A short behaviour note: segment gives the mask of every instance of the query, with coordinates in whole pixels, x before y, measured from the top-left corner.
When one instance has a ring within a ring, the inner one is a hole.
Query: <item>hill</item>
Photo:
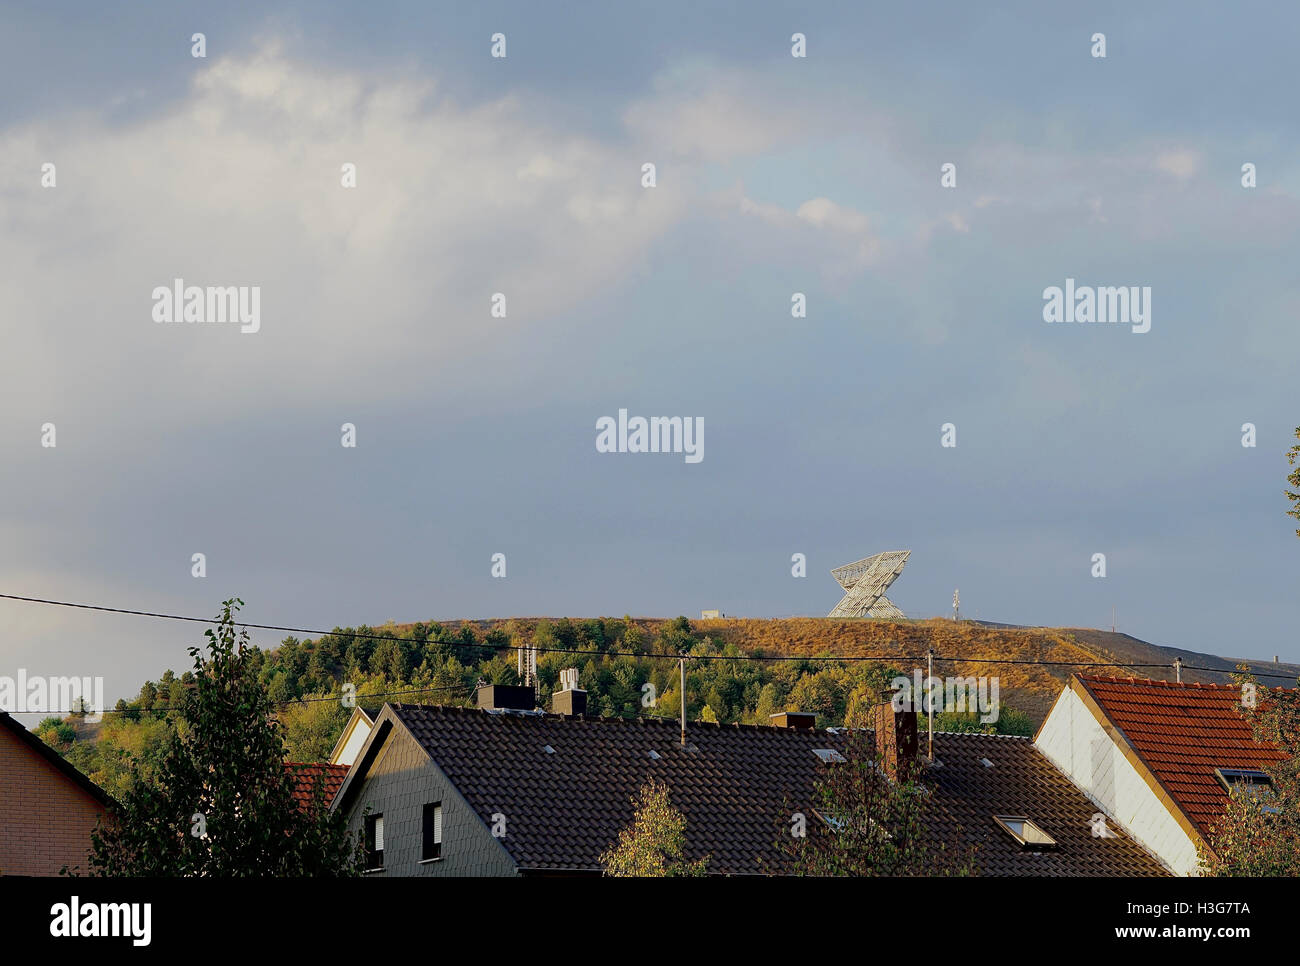
[[[881,657],[907,674],[913,668],[925,669],[927,651],[933,648],[935,676],[999,676],[1002,701],[1028,713],[1037,727],[1072,673],[1081,671],[1175,681],[1174,660],[1183,660],[1182,682],[1232,684],[1231,674],[1244,662],[1258,675],[1284,675],[1259,678],[1263,685],[1294,687],[1300,675],[1300,665],[1267,661],[1234,659],[1146,642],[1126,634],[1090,628],[1037,627],[981,621],[936,619],[897,621],[808,617],[763,619],[731,618],[692,620],[689,625],[696,636],[707,636],[751,654],[815,657],[826,655]],[[581,618],[523,618],[443,621],[441,625],[457,631],[465,625],[483,634],[495,631],[532,637],[539,622],[552,626],[565,620],[580,624]],[[651,638],[659,637],[672,618],[626,618]],[[982,663],[978,658],[1002,661],[1055,662],[1059,665]],[[1122,667],[1092,667],[1088,665],[1118,665]],[[398,625],[404,632],[415,625]]]
[[[470,705],[477,683],[515,684],[517,648],[530,644],[538,647],[538,701],[548,707],[562,669],[576,666],[592,715],[676,717],[683,706],[676,655],[688,654],[685,697],[687,719],[724,723],[767,724],[771,713],[793,709],[815,714],[818,727],[867,724],[870,708],[887,694],[894,676],[924,673],[932,650],[936,677],[996,678],[999,687],[997,721],[955,710],[936,715],[935,730],[1032,734],[1074,670],[1173,680],[1175,658],[1184,661],[1183,681],[1227,682],[1236,662],[1219,656],[1154,645],[1127,635],[1089,629],[1024,627],[968,621],[805,618],[699,620],[625,617],[462,620],[336,629],[311,641],[289,637],[269,652],[254,649],[254,670],[280,709],[289,761],[325,760],[349,716],[339,696],[350,685],[361,704],[381,704],[384,700]],[[44,720],[36,733],[112,794],[123,792],[133,759],[149,774],[193,685],[193,674],[168,671],[93,727],[82,721]],[[1261,678],[1263,684],[1294,686],[1300,666],[1252,662],[1256,670],[1291,678]]]

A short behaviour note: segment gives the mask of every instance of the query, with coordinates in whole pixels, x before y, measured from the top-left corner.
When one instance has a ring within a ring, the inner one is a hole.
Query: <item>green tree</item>
[[[337,696],[323,695],[306,695],[303,701],[291,703],[280,711],[280,720],[284,728],[285,756],[290,762],[325,762],[350,715],[350,709],[345,709]]]
[[[1265,770],[1271,779],[1267,785],[1237,786],[1231,794],[1224,815],[1207,840],[1209,848],[1200,848],[1201,872],[1207,876],[1300,877],[1300,690],[1259,687],[1245,665],[1234,677],[1243,687],[1243,696],[1253,692],[1255,698],[1241,707],[1256,741],[1277,747],[1288,757]]]
[[[1286,495],[1291,502],[1292,508],[1287,511],[1288,515],[1296,519],[1300,519],[1300,468],[1296,468],[1287,478],[1289,485],[1295,489],[1286,491]],[[1287,452],[1289,465],[1295,466],[1300,456],[1300,444],[1295,444]],[[1300,426],[1295,429],[1295,437],[1300,440]],[[1297,536],[1300,536],[1300,529],[1297,529]]]
[[[708,857],[692,862],[684,860],[686,820],[680,811],[671,805],[667,786],[653,779],[640,789],[638,797],[633,799],[636,811],[631,824],[621,832],[617,844],[599,858],[605,875],[615,877],[692,877],[706,875]]]
[[[869,877],[878,876],[950,876],[975,874],[975,850],[961,843],[961,830],[952,823],[930,821],[932,811],[941,808],[927,786],[915,780],[896,781],[886,776],[871,738],[861,732],[852,733],[842,753],[845,761],[826,765],[826,772],[815,783],[813,798],[814,816],[805,816],[803,827],[781,826],[782,850],[792,858],[794,871],[800,875]],[[942,825],[955,829],[947,837],[935,830]]]
[[[329,813],[320,785],[310,805],[301,809],[293,797],[295,778],[285,770],[282,731],[265,688],[259,682],[246,632],[236,631],[235,616],[242,600],[226,600],[215,630],[206,631],[208,656],[204,658],[199,647],[189,648],[195,669],[194,695],[183,706],[152,780],[134,779],[112,816],[92,832],[91,872],[96,875],[237,877],[242,876],[336,876],[357,874],[360,861],[359,845],[348,832],[343,813]]]

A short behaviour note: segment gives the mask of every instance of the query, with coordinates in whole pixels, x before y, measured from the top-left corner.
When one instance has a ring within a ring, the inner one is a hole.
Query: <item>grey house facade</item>
[[[367,876],[387,877],[438,876],[515,876],[517,867],[500,842],[405,725],[394,706],[386,704],[331,808],[348,812],[350,833],[366,838],[372,856],[376,818],[383,819],[383,853],[378,861],[368,861]],[[440,809],[436,842],[426,843],[425,814],[432,807]]]

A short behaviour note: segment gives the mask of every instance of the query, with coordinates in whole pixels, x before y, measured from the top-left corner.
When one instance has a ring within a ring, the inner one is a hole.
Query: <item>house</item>
[[[330,805],[350,770],[348,766],[329,763],[298,763],[286,762],[284,767],[295,777],[295,787],[293,797],[301,810],[307,810],[314,798],[318,784],[323,787],[323,800],[326,805]]]
[[[600,874],[600,855],[613,845],[634,814],[633,798],[648,779],[660,779],[686,820],[687,859],[708,856],[711,873],[742,875],[788,873],[789,856],[778,844],[799,814],[810,815],[814,783],[849,741],[844,729],[814,731],[811,715],[781,714],[775,726],[688,724],[684,747],[676,720],[588,718],[577,701],[576,713],[554,714],[535,711],[530,688],[481,688],[478,709],[393,704],[385,705],[332,806],[347,813],[351,830],[365,837],[372,876],[499,876]],[[1095,830],[1096,807],[1025,738],[941,733],[934,738],[935,764],[926,768],[923,780],[935,788],[937,821],[979,848],[980,870],[988,875],[1153,876],[1168,874],[1158,861],[1127,836],[1098,837]],[[877,730],[889,769],[907,765],[916,756],[916,715],[901,711]],[[573,708],[572,696],[556,707]],[[912,738],[898,741],[899,727]]]
[[[1254,741],[1248,722],[1237,709],[1243,692],[1236,686],[1125,679],[1075,674],[1059,696],[1034,739],[1035,746],[1086,794],[1109,818],[1181,876],[1199,874],[1198,847],[1205,847],[1228,802],[1229,788],[1238,782],[1266,784],[1264,769],[1286,757],[1280,750]]]
[[[57,876],[63,868],[85,870],[91,843],[90,835],[101,816],[112,809],[114,801],[98,786],[6,712],[0,711],[0,876]]]
[[[330,754],[328,761],[332,764],[351,766],[355,760],[370,731],[379,712],[379,706],[372,706],[368,709],[358,705],[353,708],[348,721],[345,725]]]

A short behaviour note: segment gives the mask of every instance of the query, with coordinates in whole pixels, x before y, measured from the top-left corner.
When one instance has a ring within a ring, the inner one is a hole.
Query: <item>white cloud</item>
[[[222,58],[197,74],[188,95],[162,113],[119,127],[89,115],[64,115],[0,132],[0,175],[5,183],[31,187],[9,193],[0,209],[0,298],[25,324],[13,328],[7,346],[6,386],[38,411],[108,410],[127,420],[147,410],[152,428],[210,414],[204,391],[235,378],[242,391],[221,394],[221,418],[249,408],[265,410],[345,379],[351,402],[404,392],[432,371],[455,379],[465,355],[499,344],[503,323],[488,318],[491,293],[508,293],[511,326],[564,325],[565,310],[625,276],[688,209],[684,192],[641,189],[639,160],[607,144],[547,128],[515,97],[467,107],[440,97],[427,76],[350,74],[291,60],[272,44],[247,55]],[[150,319],[152,289],[177,277],[198,285],[256,285],[262,288],[262,331],[245,336],[233,328],[157,324]],[[57,163],[58,187],[38,187],[40,164]],[[340,165],[356,163],[358,188],[340,187]]]
[[[795,97],[790,84],[771,75],[749,71],[717,69],[709,65],[690,63],[677,65],[656,77],[654,93],[630,105],[623,114],[624,124],[646,150],[656,150],[687,161],[722,162],[762,154],[782,145],[798,145],[803,135],[817,127],[827,127],[827,113],[814,102],[811,106]]]
[[[1156,170],[1171,175],[1180,181],[1186,181],[1197,174],[1201,165],[1201,158],[1200,153],[1189,149],[1179,149],[1162,152],[1154,159],[1153,166]]]
[[[825,197],[818,197],[805,202],[796,211],[797,217],[815,226],[851,234],[865,234],[869,226],[867,216],[857,211],[841,206]]]

